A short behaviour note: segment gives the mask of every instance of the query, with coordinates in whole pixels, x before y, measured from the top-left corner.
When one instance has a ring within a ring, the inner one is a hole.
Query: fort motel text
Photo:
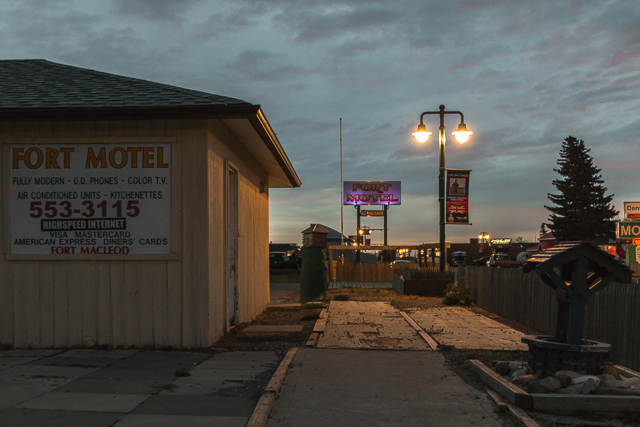
[[[168,254],[170,246],[170,144],[141,145],[137,144],[121,144],[113,146],[82,144],[67,144],[46,146],[10,146],[11,182],[11,252],[15,254]]]

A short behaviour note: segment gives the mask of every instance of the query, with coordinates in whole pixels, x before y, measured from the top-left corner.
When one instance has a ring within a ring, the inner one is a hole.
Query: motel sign
[[[617,228],[616,233],[618,239],[629,239],[640,238],[640,222],[617,222]]]

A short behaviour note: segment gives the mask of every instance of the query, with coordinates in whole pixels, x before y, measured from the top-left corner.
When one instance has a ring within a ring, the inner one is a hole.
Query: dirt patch
[[[215,344],[216,348],[238,351],[275,351],[283,354],[292,347],[304,347],[309,338],[321,311],[325,304],[312,303],[303,305],[299,307],[269,307],[252,322],[239,325]],[[254,336],[243,335],[243,330],[249,325],[303,325],[302,332],[285,334]]]
[[[283,269],[281,270],[270,270],[270,283],[284,283],[295,282],[300,283],[300,270],[293,270]]]
[[[304,325],[303,330],[312,330],[315,323],[324,305],[312,304],[304,304],[299,307],[270,307],[257,317],[251,324],[260,325]]]
[[[487,311],[473,304],[465,307],[475,313],[482,315],[507,326],[518,331],[528,335],[547,335],[547,334],[533,329],[525,325],[514,320],[508,319]]]
[[[383,288],[343,288],[339,289],[327,290],[327,298],[332,299],[338,295],[346,295],[350,301],[383,302],[387,302],[397,309],[404,310],[414,308],[418,309],[423,308],[439,307],[443,306],[442,302],[442,298],[432,297],[425,297],[400,294],[391,289]]]

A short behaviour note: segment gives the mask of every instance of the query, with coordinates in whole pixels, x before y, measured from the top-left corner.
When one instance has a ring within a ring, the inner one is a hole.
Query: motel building
[[[269,188],[296,188],[302,184],[259,105],[222,96],[40,60],[0,60],[0,164],[1,178],[0,240],[4,254],[0,257],[0,344],[21,348],[113,346],[167,348],[200,348],[210,346],[236,323],[251,321],[269,305]]]

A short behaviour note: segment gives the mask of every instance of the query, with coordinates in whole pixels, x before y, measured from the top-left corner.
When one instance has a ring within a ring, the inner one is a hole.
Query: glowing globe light
[[[473,132],[467,130],[466,126],[464,123],[460,123],[460,124],[457,130],[453,132],[452,133],[458,142],[462,144],[465,143]]]
[[[423,124],[419,124],[417,130],[413,133],[412,134],[419,143],[423,143],[426,142],[429,137],[432,133],[431,132],[427,130],[426,126]]]

